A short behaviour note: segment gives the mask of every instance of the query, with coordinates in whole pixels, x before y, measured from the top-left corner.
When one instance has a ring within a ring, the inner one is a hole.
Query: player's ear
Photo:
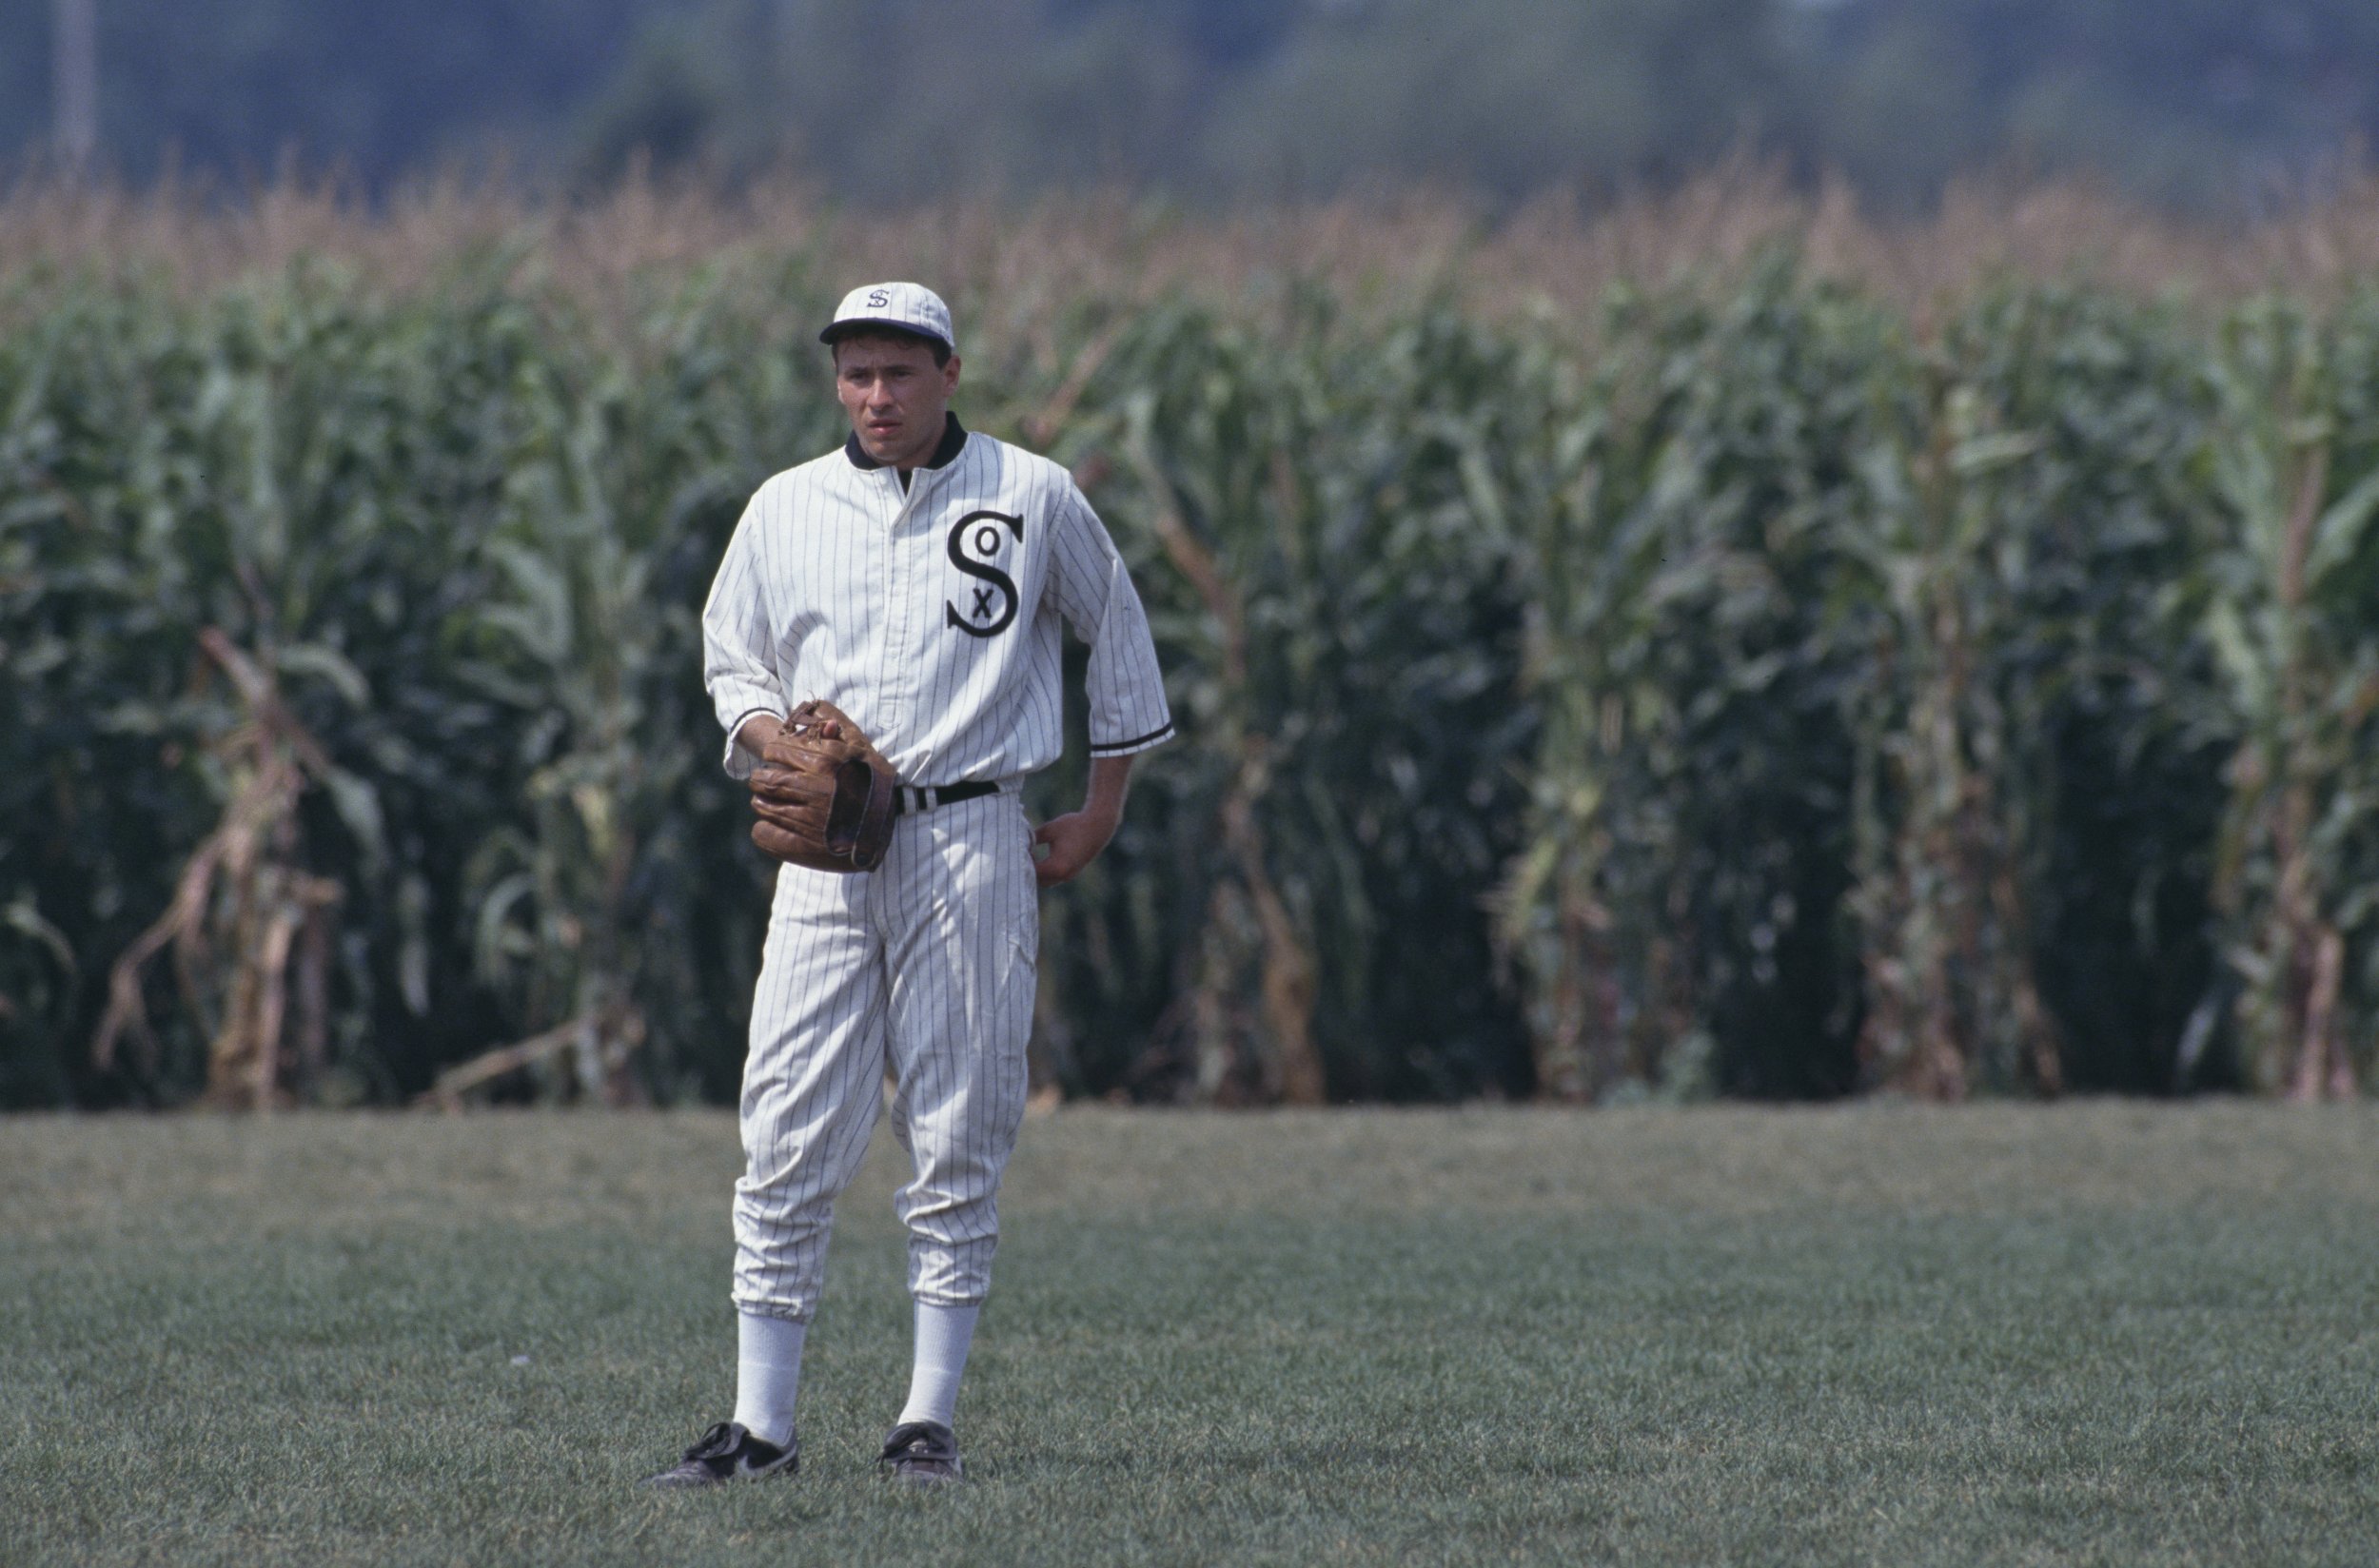
[[[946,392],[954,392],[959,382],[961,364],[960,358],[954,353],[942,368]]]

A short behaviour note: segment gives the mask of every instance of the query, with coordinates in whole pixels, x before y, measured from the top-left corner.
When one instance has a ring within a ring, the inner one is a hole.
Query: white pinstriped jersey
[[[754,761],[733,739],[744,721],[816,697],[836,703],[862,728],[904,780],[928,785],[1013,780],[1055,762],[1063,750],[1060,618],[1089,643],[1089,734],[1093,756],[1123,755],[1161,744],[1173,731],[1144,609],[1108,533],[1065,469],[1044,458],[962,428],[953,415],[930,464],[914,469],[905,491],[896,473],[865,458],[856,443],[771,478],[753,497],[730,542],[703,615],[706,684],[728,735],[727,771],[743,777]]]

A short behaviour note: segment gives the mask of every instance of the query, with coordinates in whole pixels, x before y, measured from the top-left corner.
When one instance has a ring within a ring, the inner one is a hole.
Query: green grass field
[[[633,1486],[731,1403],[726,1193],[738,1161],[733,1121],[721,1114],[0,1121],[0,1563],[1033,1563],[1358,1562],[2370,1564],[2379,1554],[2379,1116],[2369,1109],[2079,1105],[2047,1108],[1361,1113],[1233,1117],[1072,1110],[1031,1122],[1005,1197],[1007,1238],[959,1419],[973,1484],[945,1497],[892,1494],[874,1480],[871,1456],[905,1388],[906,1321],[888,1138],[845,1203],[826,1302],[809,1343],[800,1477],[710,1496],[654,1497]]]

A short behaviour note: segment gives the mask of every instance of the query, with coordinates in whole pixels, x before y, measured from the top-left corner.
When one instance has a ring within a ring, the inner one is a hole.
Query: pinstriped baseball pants
[[[914,1172],[896,1203],[909,1235],[909,1290],[917,1301],[956,1305],[983,1300],[997,1237],[995,1192],[1022,1120],[1036,973],[1038,909],[1030,831],[1018,795],[1005,792],[899,818],[884,863],[873,873],[845,875],[781,868],[753,1010],[739,1117],[748,1166],[734,1196],[735,1303],[739,1311],[807,1321],[816,1308],[834,1203],[856,1170],[874,1126],[888,1068],[896,1087],[889,1119]]]

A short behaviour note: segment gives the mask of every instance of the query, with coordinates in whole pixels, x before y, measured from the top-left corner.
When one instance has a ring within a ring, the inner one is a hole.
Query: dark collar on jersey
[[[921,466],[936,469],[945,467],[958,456],[966,441],[967,433],[955,414],[946,412],[946,422],[943,436],[932,454]],[[865,453],[855,431],[847,437],[844,451],[847,458],[854,466],[863,471],[872,471],[885,466]]]

